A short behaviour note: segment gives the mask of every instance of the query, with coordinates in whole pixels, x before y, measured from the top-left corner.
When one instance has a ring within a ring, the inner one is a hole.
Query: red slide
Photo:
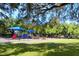
[[[12,36],[12,39],[16,39],[17,37],[16,33],[15,35],[14,33]]]

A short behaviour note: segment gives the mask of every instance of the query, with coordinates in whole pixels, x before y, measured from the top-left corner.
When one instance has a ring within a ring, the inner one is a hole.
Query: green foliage
[[[0,33],[2,33],[4,31],[5,27],[5,26],[4,22],[0,20]]]
[[[59,19],[55,18],[53,19],[49,22],[50,27],[55,27],[59,25],[60,24]]]
[[[50,21],[45,28],[45,33],[47,34],[51,34],[52,35],[53,34],[55,35],[60,32],[58,30],[59,28],[59,24],[60,24],[58,19],[54,19]]]
[[[32,29],[36,31],[36,33],[41,33],[42,27],[38,25],[36,26]]]
[[[59,26],[57,28],[57,34],[62,34],[63,30],[64,29],[63,24],[59,24]]]
[[[72,34],[73,34],[74,28],[75,27],[74,24],[69,24],[67,30],[68,30],[67,33]]]
[[[73,37],[77,38],[79,35],[79,24],[71,24],[73,23],[69,24],[65,24],[67,23],[61,24],[60,24],[59,20],[56,18],[55,18],[50,21],[50,22],[43,25],[35,25],[33,26],[34,22],[35,23],[37,22],[33,20],[32,22],[33,24],[25,24],[23,19],[16,20],[12,19],[2,19],[0,22],[0,23],[4,23],[0,25],[0,33],[4,33],[5,32],[7,28],[15,26],[19,26],[25,28],[27,31],[27,29],[31,29],[35,30],[35,34],[40,34],[44,36],[47,35],[51,36],[55,36],[55,34],[57,38],[57,36],[60,37],[58,36],[63,35],[65,38],[65,35],[67,39],[68,38],[72,36],[73,39]],[[27,32],[22,32],[25,33]]]
[[[79,25],[76,25],[74,30],[73,31],[74,36],[75,35],[79,35]]]
[[[46,35],[55,36],[56,34],[56,38],[58,35],[58,38],[61,34],[62,35],[67,38],[74,38],[72,37],[78,38],[75,36],[79,36],[79,25],[77,24],[78,25],[74,24],[70,23],[72,24],[65,24],[67,23],[61,24],[60,24],[59,20],[56,18],[54,18],[54,19],[50,21],[50,22],[41,26],[37,25],[33,28],[36,32],[37,33],[43,34],[42,33]]]

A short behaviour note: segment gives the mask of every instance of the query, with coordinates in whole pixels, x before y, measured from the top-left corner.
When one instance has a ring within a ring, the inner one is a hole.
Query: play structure
[[[16,38],[21,39],[31,39],[32,38],[31,34],[35,31],[30,29],[31,30],[26,30],[23,28],[18,26],[16,27],[12,27],[8,28],[8,32],[9,31],[12,33],[10,34],[6,34],[2,35],[2,37],[7,38],[18,39]],[[24,33],[23,34],[23,32],[24,32]]]

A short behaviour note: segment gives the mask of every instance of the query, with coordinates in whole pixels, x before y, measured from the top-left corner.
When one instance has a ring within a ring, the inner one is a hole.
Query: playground
[[[79,56],[79,4],[77,3],[72,3],[74,4],[68,3],[48,3],[44,4],[36,3],[35,4],[33,3],[28,4],[30,3],[1,3],[0,6],[0,56]]]

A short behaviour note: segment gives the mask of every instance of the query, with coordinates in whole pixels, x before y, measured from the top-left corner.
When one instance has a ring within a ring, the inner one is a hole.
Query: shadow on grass
[[[29,52],[38,52],[39,53],[39,57],[41,52],[43,56],[79,56],[79,43],[73,44],[67,44],[53,43],[45,43],[33,44],[29,44],[19,43],[15,44],[9,43],[5,43],[7,44],[0,45],[0,56],[7,56],[14,55],[18,55],[22,53],[22,54],[26,52],[26,53]],[[26,54],[26,56],[27,56],[27,55]]]

